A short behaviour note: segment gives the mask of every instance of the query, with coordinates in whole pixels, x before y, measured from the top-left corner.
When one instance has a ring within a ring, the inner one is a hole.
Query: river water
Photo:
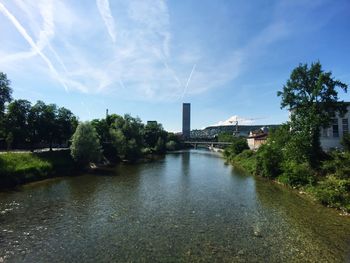
[[[224,163],[223,159],[215,153],[196,150],[168,154],[163,159],[150,163],[134,165],[119,165],[108,173],[59,178],[26,185],[14,191],[0,193],[0,262],[350,262],[350,218],[339,215],[337,211],[312,203],[291,191],[273,183],[240,173]]]

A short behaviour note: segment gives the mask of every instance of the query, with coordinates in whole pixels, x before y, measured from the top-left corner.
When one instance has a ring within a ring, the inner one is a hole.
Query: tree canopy
[[[10,87],[10,80],[8,80],[6,73],[0,72],[0,114],[1,116],[4,112],[5,108],[5,104],[6,102],[10,102],[12,99],[12,95],[11,97],[12,91],[12,90]]]
[[[294,135],[291,140],[290,147],[300,151],[297,156],[315,166],[321,154],[320,137],[320,129],[328,127],[331,123],[336,114],[343,115],[346,111],[346,104],[338,99],[338,88],[347,92],[347,84],[333,78],[332,73],[323,71],[320,62],[312,63],[310,67],[306,64],[301,64],[293,70],[287,82],[283,87],[283,90],[277,93],[281,98],[281,108],[288,108],[291,113],[290,125],[291,131]]]
[[[88,164],[90,162],[98,162],[101,158],[101,154],[102,154],[100,142],[98,135],[93,125],[89,122],[83,122],[78,125],[75,132],[72,137],[72,143],[70,148],[71,150],[71,154],[74,160],[84,165]]]

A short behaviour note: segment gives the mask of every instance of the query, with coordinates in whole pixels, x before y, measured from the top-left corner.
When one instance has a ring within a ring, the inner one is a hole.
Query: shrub
[[[244,150],[243,152],[233,157],[231,160],[235,165],[240,167],[242,168],[251,174],[256,174],[256,154],[251,150]]]
[[[229,157],[229,158],[241,153],[242,152],[247,149],[249,149],[247,142],[247,140],[243,138],[234,137],[234,139],[232,139],[232,144],[228,147],[225,150],[224,156]]]
[[[281,150],[279,149],[275,146],[268,144],[266,144],[261,146],[257,152],[257,164],[256,168],[258,174],[264,177],[272,178],[276,178],[281,172],[281,165],[283,156]]]
[[[336,177],[340,179],[346,179],[350,178],[350,152],[346,152],[334,151],[330,153],[329,158],[329,159],[323,162],[322,165],[322,169],[324,173],[328,174],[332,174]]]
[[[329,176],[324,180],[319,182],[316,187],[312,188],[311,192],[312,191],[316,197],[322,204],[327,205],[338,208],[344,208],[348,211],[350,211],[350,179],[339,179],[333,176]]]
[[[292,161],[285,161],[283,164],[283,171],[282,175],[278,177],[278,181],[293,186],[301,186],[314,183],[315,179],[313,175],[314,175],[314,173],[308,163],[299,163]]]
[[[166,143],[166,150],[171,151],[176,150],[177,146],[177,143],[174,141],[172,140]]]

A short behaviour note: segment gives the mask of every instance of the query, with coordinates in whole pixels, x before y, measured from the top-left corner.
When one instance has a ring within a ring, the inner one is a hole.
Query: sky
[[[275,94],[282,89],[292,70],[301,63],[311,63],[319,60],[326,71],[332,71],[335,78],[350,85],[350,0],[250,0],[73,0],[0,0],[0,71],[6,73],[11,82],[14,98],[28,100],[34,103],[39,100],[68,108],[83,121],[104,117],[106,109],[111,113],[137,115],[144,121],[157,120],[169,131],[180,131],[182,123],[182,102],[191,102],[191,129],[198,129],[215,124],[223,124],[229,120],[238,119],[239,124],[278,124],[288,120],[288,111],[280,109],[280,98]],[[340,98],[350,102],[349,94],[340,93]]]

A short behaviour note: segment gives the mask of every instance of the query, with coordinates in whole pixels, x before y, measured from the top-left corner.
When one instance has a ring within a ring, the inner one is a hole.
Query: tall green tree
[[[75,115],[69,110],[63,107],[59,107],[57,111],[56,121],[57,127],[56,138],[60,144],[62,143],[66,143],[71,137],[75,131],[78,124],[78,121]]]
[[[83,165],[87,165],[90,162],[96,162],[100,160],[102,152],[99,138],[97,133],[95,129],[90,122],[84,122],[79,124],[75,132],[72,137],[72,143],[70,147],[72,156],[74,160]]]
[[[43,137],[49,145],[50,151],[52,151],[53,143],[55,139],[58,134],[58,126],[56,118],[57,116],[57,105],[55,104],[50,104],[45,105],[43,114],[42,112],[42,117],[44,133],[42,135]]]
[[[5,103],[8,102],[10,102],[12,99],[12,95],[11,97],[12,91],[12,90],[10,86],[10,80],[8,79],[6,74],[2,72],[0,72],[0,114],[4,114],[5,107]]]
[[[157,123],[153,122],[149,122],[144,128],[144,140],[147,147],[151,148],[155,148],[158,143],[159,148],[161,143],[159,141],[160,137],[162,139],[161,141],[165,142],[167,135],[162,126],[162,124]]]
[[[6,74],[2,72],[0,72],[0,138],[5,136],[5,132],[3,128],[4,127],[3,123],[4,117],[5,108],[5,104],[11,101],[12,99],[12,95],[11,97],[12,91],[12,90],[10,86],[10,80],[8,79]]]
[[[42,117],[43,107],[45,106],[44,102],[40,101],[39,101],[31,107],[28,117],[29,136],[29,140],[31,145],[31,150],[33,151],[36,145],[42,142],[41,133],[42,133],[42,129],[41,125],[42,121],[41,115]]]
[[[293,70],[282,91],[279,91],[277,95],[281,97],[281,108],[288,108],[291,113],[290,125],[293,136],[291,142],[292,146],[294,141],[294,146],[290,147],[299,150],[298,157],[301,161],[305,160],[312,166],[317,166],[322,152],[320,144],[320,130],[329,126],[337,113],[341,115],[346,112],[346,106],[344,102],[338,100],[338,93],[337,89],[347,91],[347,84],[333,78],[332,73],[323,71],[320,62],[311,63],[310,67],[306,64],[301,64]]]
[[[20,148],[24,146],[29,139],[29,115],[31,108],[31,103],[26,100],[14,100],[8,105],[7,110],[5,117],[6,134],[8,135],[11,133],[13,137],[13,147]]]

